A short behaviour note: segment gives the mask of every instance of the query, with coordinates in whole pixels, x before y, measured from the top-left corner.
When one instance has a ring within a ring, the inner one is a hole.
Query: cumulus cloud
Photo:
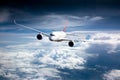
[[[98,32],[97,34],[93,35],[93,39],[96,40],[113,40],[120,41],[118,39],[120,38],[119,34],[120,36],[120,33],[118,32],[113,33],[111,32]]]
[[[4,78],[13,79],[11,80],[19,79],[26,80],[24,79],[41,80],[46,80],[50,78],[54,78],[60,80],[60,76],[57,75],[60,73],[57,69],[48,67],[49,68],[45,67],[47,68],[43,67],[39,67],[38,65],[32,64],[33,61],[35,57],[34,56],[37,52],[38,51],[34,52],[25,50],[24,51],[20,51],[18,52],[14,51],[8,52],[0,51],[0,56],[1,54],[0,58],[1,62],[0,61],[1,67],[0,72],[0,76],[3,76]]]
[[[114,69],[104,74],[104,80],[119,80],[120,78],[120,70]]]
[[[43,40],[39,41],[32,37],[30,37],[34,35],[20,34],[11,34],[5,33],[7,34],[0,34],[3,36],[11,36],[11,38],[17,37],[15,38],[17,40],[13,42],[18,42],[19,40],[22,42],[18,44],[14,44],[10,42],[14,40],[11,40],[10,38],[9,42],[10,44],[3,46],[1,46],[5,48],[0,48],[0,64],[2,65],[0,71],[1,76],[6,77],[4,78],[9,78],[14,80],[15,79],[22,79],[22,80],[26,79],[39,80],[41,79],[45,80],[49,79],[56,80],[61,80],[60,76],[58,74],[61,72],[56,69],[60,68],[65,69],[63,68],[74,69],[83,69],[85,68],[84,65],[86,62],[86,58],[90,56],[89,55],[85,53],[83,49],[81,49],[81,53],[79,53],[79,47],[70,48],[67,44],[68,43],[64,42],[58,43],[49,41],[47,37],[44,37]],[[27,41],[22,41],[21,39],[27,39]],[[17,39],[18,37],[16,36],[20,36],[19,39]],[[7,39],[6,39],[4,40],[9,40]],[[31,38],[32,40],[29,39]],[[83,55],[84,53],[84,57]]]
[[[46,51],[46,54],[45,52],[43,56],[43,54],[42,55],[42,57],[37,58],[38,62],[42,62],[41,63],[47,66],[53,66],[57,68],[61,68],[76,69],[82,69],[85,67],[83,66],[86,61],[85,59],[78,55],[79,54],[74,52],[76,51],[69,51],[69,48],[68,50],[66,49],[67,50],[61,49],[63,47],[55,49],[54,48],[51,52],[50,50]],[[40,54],[36,54],[39,55],[42,53],[38,53]],[[43,50],[42,52],[43,53]]]
[[[3,52],[5,51],[0,52],[1,57],[0,58],[1,62],[0,63],[2,66],[1,65],[1,69],[0,73],[1,71],[0,75],[6,78],[13,79],[34,79],[38,80],[42,79],[45,80],[49,79],[56,80],[61,80],[60,76],[58,74],[61,72],[57,70],[57,68],[61,68],[76,69],[84,69],[84,66],[83,66],[86,61],[83,57],[79,56],[77,52],[76,54],[73,50],[72,52],[68,49],[64,50],[60,48],[53,49],[51,48],[42,48],[38,47],[41,49],[34,50],[31,48],[32,50],[20,49],[15,50],[10,52]],[[23,47],[25,48],[24,45]],[[35,44],[34,45],[35,47]]]
[[[120,42],[119,38],[120,38],[119,34],[120,36],[120,33],[118,32],[113,32],[115,33],[111,32],[98,32],[94,34],[91,36],[91,43],[93,44],[97,44],[102,45],[106,44],[106,47],[107,53],[118,53],[119,51],[120,50],[116,48],[119,48]],[[108,45],[108,46],[107,47],[107,45]]]
[[[16,42],[20,41],[22,43],[18,44],[11,44],[3,46],[1,46],[5,48],[6,49],[0,48],[0,64],[2,65],[0,71],[1,76],[8,78],[15,79],[25,79],[40,80],[38,79],[45,80],[49,79],[56,80],[54,79],[61,80],[61,78],[58,73],[62,73],[58,70],[58,68],[62,68],[62,69],[66,68],[71,69],[80,69],[78,70],[85,69],[84,63],[85,64],[87,61],[88,57],[93,57],[94,55],[95,54],[90,54],[85,51],[87,48],[92,47],[95,49],[97,49],[90,45],[95,44],[110,44],[111,46],[99,46],[104,48],[104,50],[110,51],[110,50],[114,51],[118,51],[119,50],[118,46],[116,46],[119,42],[118,37],[119,39],[119,34],[118,32],[110,33],[106,32],[102,33],[97,31],[93,32],[89,31],[78,31],[74,32],[68,32],[74,35],[68,36],[69,38],[78,40],[78,42],[75,42],[75,46],[73,47],[72,48],[67,45],[69,43],[65,42],[59,42],[61,43],[53,42],[49,41],[47,37],[44,37],[43,40],[39,41],[34,37],[31,37],[36,35],[31,34],[30,35],[26,34],[9,34],[9,35],[12,38],[16,37],[14,41]],[[85,40],[85,36],[89,34],[91,36],[90,40],[87,40],[87,42],[81,42],[84,37],[84,41]],[[1,34],[1,36],[6,36],[8,35],[7,33],[5,34]],[[12,41],[14,40],[9,40],[9,44]],[[19,39],[17,39],[18,37],[16,36],[20,36]],[[20,75],[23,74],[24,72],[24,75]],[[112,42],[113,40],[114,42],[114,43]],[[4,39],[7,40],[9,39]],[[107,36],[107,40],[106,38]],[[109,49],[107,48],[109,47]],[[25,40],[27,41],[24,41]]]

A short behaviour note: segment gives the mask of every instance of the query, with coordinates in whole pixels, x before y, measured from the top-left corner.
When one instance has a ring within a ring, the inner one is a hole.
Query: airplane
[[[67,36],[66,31],[67,26],[66,25],[62,31],[53,31],[52,33],[48,34],[38,30],[34,28],[29,27],[18,23],[14,20],[14,23],[19,26],[33,30],[39,33],[40,34],[36,34],[38,35],[36,36],[38,40],[42,40],[43,38],[43,36],[47,36],[51,42],[52,41],[57,42],[68,41],[68,46],[73,47],[74,45],[74,44],[73,40],[67,39],[66,36]]]

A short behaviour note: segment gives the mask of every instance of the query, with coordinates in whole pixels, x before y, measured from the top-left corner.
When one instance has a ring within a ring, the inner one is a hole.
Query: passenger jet
[[[34,28],[29,27],[18,23],[14,20],[14,23],[19,26],[33,30],[39,33],[40,34],[36,34],[38,35],[36,36],[38,40],[42,40],[43,36],[43,35],[48,37],[50,41],[59,42],[64,41],[68,41],[68,45],[71,47],[75,46],[74,45],[74,42],[71,40],[66,38],[67,34],[66,33],[66,27],[67,27],[66,25],[62,31],[53,31],[52,33],[48,34],[40,31]]]

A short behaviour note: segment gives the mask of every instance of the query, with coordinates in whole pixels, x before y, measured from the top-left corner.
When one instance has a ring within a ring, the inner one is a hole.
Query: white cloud
[[[2,65],[1,68],[0,74],[4,74],[2,76],[13,79],[20,79],[24,80],[26,79],[39,80],[41,79],[46,80],[50,78],[55,78],[58,80],[60,80],[61,79],[59,75],[57,74],[61,73],[56,69],[59,68],[77,69],[83,69],[85,68],[84,65],[86,62],[86,58],[90,56],[86,53],[84,53],[84,48],[79,49],[81,48],[80,47],[79,45],[72,48],[70,48],[67,44],[69,43],[64,42],[56,43],[58,42],[53,42],[49,41],[47,37],[44,37],[43,40],[39,41],[37,39],[33,39],[33,35],[21,34],[4,34],[4,33],[0,35],[3,36],[9,36],[16,39],[15,42],[20,42],[18,41],[22,42],[18,44],[15,43],[13,46],[13,42],[12,43],[5,46],[3,47],[5,48],[0,48],[0,64]],[[10,40],[9,41],[8,43],[10,43],[10,42],[14,40]],[[3,42],[5,42],[9,39],[5,39],[5,41]],[[22,41],[22,39],[24,39],[27,41]],[[18,39],[16,38],[19,36],[20,39]],[[21,74],[24,73],[24,75],[18,75]],[[79,50],[81,50],[81,51],[79,54]],[[29,39],[31,38],[32,40]],[[27,76],[24,76],[25,75]]]
[[[51,50],[45,51],[47,52],[43,54],[46,54],[44,55],[43,56],[38,58],[41,63],[44,64],[58,67],[59,68],[64,68],[75,69],[73,68],[78,69],[83,69],[84,67],[83,66],[86,61],[85,59],[76,54],[77,52],[73,50],[73,52],[71,49],[71,51],[68,49],[69,50],[65,49],[67,50],[61,49],[64,47],[59,47],[61,48],[57,48],[50,51]]]
[[[117,40],[120,38],[119,34],[120,36],[120,33],[118,32],[96,32],[98,33],[93,33],[95,34],[91,35],[90,43],[95,44],[107,44],[112,45],[107,47],[106,48],[109,54],[110,53],[111,54],[112,53],[116,53],[120,51],[116,48],[118,48],[120,44],[120,40]]]
[[[104,74],[104,80],[120,80],[120,70],[114,69]]]
[[[100,32],[96,33],[94,36],[93,34],[93,39],[96,40],[118,40],[120,37],[120,35],[119,37],[120,33],[118,32],[114,33],[110,32],[112,33],[108,32]]]
[[[60,80],[61,79],[59,75],[57,74],[61,73],[57,70],[57,68],[61,68],[78,69],[82,69],[84,68],[84,64],[86,61],[84,57],[83,56],[84,53],[79,53],[79,51],[75,47],[72,51],[71,49],[73,48],[69,48],[66,43],[62,42],[61,43],[57,43],[51,42],[46,38],[43,39],[45,40],[39,41],[34,41],[34,40],[31,42],[28,41],[27,43],[25,42],[20,43],[22,44],[18,44],[12,45],[14,44],[7,45],[5,51],[4,50],[0,50],[0,64],[2,65],[1,68],[0,74],[4,74],[2,76],[12,79],[20,79],[24,80],[26,79],[39,80],[41,79],[46,80],[50,78],[55,78],[58,80]],[[11,36],[14,37],[21,34],[15,34]],[[21,35],[21,37],[26,36],[30,36],[28,35]],[[39,64],[37,64],[33,62],[37,62]],[[24,73],[24,75],[18,75],[21,74]],[[66,48],[64,45],[66,44]]]
[[[3,48],[0,48],[0,64],[2,65],[0,70],[0,74],[9,78],[23,79],[23,80],[27,79],[38,80],[46,80],[50,78],[57,78],[57,80],[59,80],[61,79],[59,75],[57,74],[61,73],[56,69],[59,68],[78,69],[83,69],[85,68],[84,65],[87,61],[85,60],[89,57],[92,57],[96,55],[92,54],[85,53],[85,49],[87,49],[92,43],[99,44],[106,43],[111,44],[110,48],[107,50],[112,52],[109,53],[119,50],[117,49],[117,45],[119,42],[118,38],[120,38],[118,32],[116,33],[110,33],[106,32],[102,33],[97,31],[93,32],[85,31],[80,31],[76,32],[70,32],[71,34],[75,34],[67,37],[80,41],[78,42],[76,42],[74,47],[69,47],[67,42],[59,42],[61,43],[54,42],[50,42],[47,37],[44,37],[44,39],[40,41],[33,39],[33,34],[27,35],[29,34],[8,34],[12,36],[10,37],[13,38],[19,36],[20,36],[20,39],[16,39],[16,41],[20,41],[22,43],[18,44],[14,44],[6,45],[5,48],[5,52]],[[90,36],[91,34],[91,39],[84,43],[80,42],[84,37],[85,40],[85,36],[89,34]],[[25,73],[26,76],[21,76],[17,73],[23,74],[21,73]],[[20,40],[24,39],[27,41],[22,41]],[[106,36],[107,37],[109,38],[106,39]],[[4,32],[3,34],[0,35],[4,35]],[[32,40],[29,39],[31,38]],[[7,76],[6,74],[7,71]],[[8,40],[7,38],[6,40]],[[11,39],[10,41],[12,41]],[[7,34],[6,35],[7,37]],[[105,40],[104,38],[105,37]]]
[[[93,17],[89,20],[93,21],[96,21],[104,19],[104,18],[100,16],[95,16],[97,17]]]
[[[51,78],[54,77],[59,79],[57,80],[59,80],[60,76],[58,76],[58,73],[60,73],[57,69],[48,67],[49,68],[40,68],[38,65],[32,64],[32,62],[34,59],[35,58],[34,55],[35,54],[38,52],[36,51],[37,52],[33,51],[34,52],[25,50],[23,51],[19,51],[15,52],[17,51],[13,52],[14,51],[10,52],[2,52],[4,51],[0,52],[1,57],[0,55],[0,62],[1,60],[0,65],[1,65],[0,74],[2,76],[13,80],[18,79],[16,80],[20,79],[25,80],[25,79],[40,80],[40,79],[47,80],[50,76]]]

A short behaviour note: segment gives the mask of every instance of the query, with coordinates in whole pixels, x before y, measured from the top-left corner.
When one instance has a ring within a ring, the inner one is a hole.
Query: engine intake
[[[68,45],[71,47],[75,46],[74,45],[74,42],[73,41],[69,41]]]
[[[42,35],[40,34],[38,34],[37,37],[38,40],[42,40]]]

